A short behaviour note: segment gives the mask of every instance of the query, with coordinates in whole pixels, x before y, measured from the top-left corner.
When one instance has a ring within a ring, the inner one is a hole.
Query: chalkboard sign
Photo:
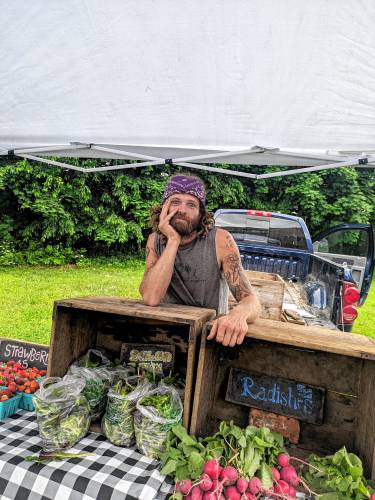
[[[6,362],[12,359],[21,363],[23,367],[36,367],[42,370],[47,370],[48,366],[48,362],[49,346],[40,344],[37,344],[9,339],[0,339],[0,361]]]
[[[169,374],[169,372],[173,370],[175,354],[175,345],[124,343],[123,342],[121,349],[121,355],[120,360],[127,364],[148,370],[155,370],[155,373],[162,374]]]
[[[231,368],[226,394],[227,401],[244,405],[299,419],[310,423],[321,424],[323,420],[323,406],[325,394],[325,389],[292,380],[283,379],[257,373],[246,372],[235,368]]]

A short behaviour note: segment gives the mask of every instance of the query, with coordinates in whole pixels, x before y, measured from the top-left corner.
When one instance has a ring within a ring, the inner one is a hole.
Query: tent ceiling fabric
[[[371,0],[318,0],[311,2],[266,0],[179,0],[142,0],[106,0],[52,0],[47,4],[42,0],[18,0],[2,4],[0,59],[0,155],[7,152],[39,147],[45,151],[20,153],[35,156],[77,156],[97,158],[127,158],[116,150],[159,159],[173,158],[195,166],[208,163],[309,167],[342,164],[349,161],[356,165],[365,152],[371,167],[375,148],[375,34],[372,21],[375,17],[375,3]],[[95,146],[71,148],[72,141]],[[203,158],[184,161],[194,155]],[[46,149],[57,144],[59,149]]]

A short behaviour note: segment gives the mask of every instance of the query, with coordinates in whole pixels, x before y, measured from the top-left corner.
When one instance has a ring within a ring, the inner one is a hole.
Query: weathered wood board
[[[258,296],[261,303],[261,318],[276,320],[281,320],[283,302],[284,298],[285,282],[279,275],[271,273],[265,273],[249,270],[245,270],[245,273]],[[230,293],[228,302],[230,309],[237,303]]]
[[[372,408],[373,394],[375,394],[375,340],[363,336],[320,328],[261,319],[249,326],[248,334],[243,344],[234,348],[225,348],[212,341],[206,341],[206,332],[202,334],[193,411],[190,431],[199,436],[209,435],[216,432],[221,420],[233,420],[236,424],[244,427],[248,424],[249,406],[231,402],[226,399],[230,371],[235,369],[245,372],[257,373],[270,379],[296,380],[306,385],[322,388],[325,392],[321,421],[317,423],[310,422],[300,419],[300,435],[297,451],[328,454],[336,451],[343,446],[359,455],[363,461],[367,477],[375,479],[375,417]]]
[[[175,351],[175,365],[179,372],[185,379],[184,410],[183,422],[189,428],[201,332],[204,324],[215,316],[215,311],[207,309],[175,305],[166,305],[155,307],[147,306],[140,301],[111,297],[87,297],[83,298],[55,301],[54,308],[48,375],[53,376],[63,376],[72,362],[81,356],[90,348],[102,348],[113,358],[120,358],[123,343],[154,344],[161,344],[172,346]]]

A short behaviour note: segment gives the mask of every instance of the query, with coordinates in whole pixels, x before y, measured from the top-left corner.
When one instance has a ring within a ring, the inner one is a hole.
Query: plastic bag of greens
[[[90,405],[90,413],[92,421],[98,420],[104,412],[105,408],[108,389],[112,382],[114,374],[110,369],[110,361],[104,354],[97,350],[90,349],[85,355],[71,365],[68,370],[68,374],[81,377],[85,380],[85,385],[83,393]]]
[[[35,408],[39,432],[42,442],[43,451],[49,453],[70,448],[86,434],[90,425],[90,408],[88,403],[82,392],[86,382],[81,378],[67,375],[63,378],[55,377],[50,377],[42,380],[38,391],[34,394],[33,401]]]
[[[164,451],[170,429],[181,421],[183,409],[181,400],[175,388],[162,385],[150,391],[137,401],[137,409],[134,415],[134,425],[137,447],[141,453],[151,458],[158,458],[160,453]]]
[[[124,446],[129,447],[135,445],[135,439],[133,417],[137,400],[152,388],[150,383],[144,380],[139,376],[133,376],[126,379],[119,380],[108,392],[106,410],[102,422],[102,429],[105,436],[114,444],[118,446]]]

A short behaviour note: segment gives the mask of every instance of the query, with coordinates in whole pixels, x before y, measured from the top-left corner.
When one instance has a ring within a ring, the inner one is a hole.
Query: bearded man
[[[214,322],[208,339],[215,339],[227,347],[242,343],[247,332],[247,322],[252,322],[259,316],[260,304],[242,268],[238,247],[230,233],[220,228],[216,228],[213,217],[205,208],[205,187],[201,179],[193,175],[179,174],[170,178],[166,186],[162,204],[151,209],[151,221],[153,230],[148,239],[146,247],[146,268],[140,288],[144,303],[154,307],[162,303],[173,303],[215,309],[219,316]],[[228,312],[228,286],[238,304]]]

